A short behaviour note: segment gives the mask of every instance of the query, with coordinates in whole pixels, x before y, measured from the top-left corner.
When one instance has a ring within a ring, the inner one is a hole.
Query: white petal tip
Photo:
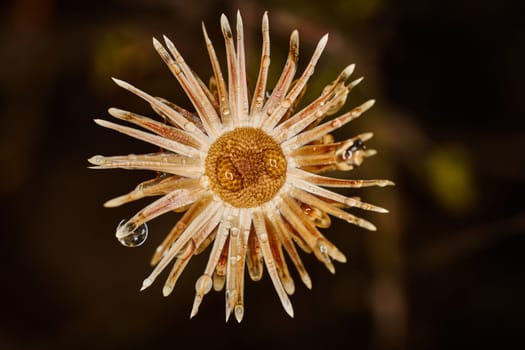
[[[268,13],[266,10],[264,14],[263,13],[262,25],[263,31],[268,29],[269,25],[268,20]]]
[[[225,13],[221,14],[221,18],[220,19],[222,28],[223,27],[228,27],[229,29],[230,25],[229,27],[229,22],[226,15],[224,14]]]
[[[242,321],[244,313],[244,307],[241,305],[236,305],[234,309],[234,314],[237,321],[239,323]]]
[[[96,155],[88,159],[88,162],[94,165],[102,165],[104,162],[104,156],[100,155]]]
[[[94,122],[100,126],[108,128],[111,128],[112,125],[116,125],[108,121],[101,119],[94,119]]]
[[[113,208],[121,205],[120,201],[117,201],[117,199],[113,199],[106,201],[103,205],[104,207],[109,208]]]
[[[324,50],[325,46],[326,47],[328,40],[328,34],[327,32],[319,41],[316,50]]]
[[[122,86],[123,86],[127,84],[126,82],[117,78],[113,77],[111,78],[117,85]]]
[[[308,289],[311,290],[312,288],[312,282],[310,278],[308,277],[309,278],[305,278],[304,277],[303,282]]]
[[[374,134],[371,132],[365,132],[367,133],[363,133],[359,135],[360,140],[364,142],[365,142],[373,138]]]
[[[377,154],[377,150],[373,149],[366,149],[364,153],[365,157],[369,157],[373,156]]]
[[[377,231],[377,230],[376,226],[370,223],[367,223],[367,224],[363,226],[366,229],[370,231]]]
[[[291,318],[294,318],[294,311],[292,306],[291,303],[286,303],[288,304],[283,305],[286,312]]]
[[[348,87],[351,88],[353,88],[363,81],[364,77],[361,77],[355,80],[350,83],[349,83]]]
[[[149,287],[153,282],[154,281],[149,278],[146,278],[143,282],[142,286],[141,287],[140,291],[142,291]]]
[[[164,286],[162,292],[163,296],[166,297],[170,295],[172,293],[173,289],[171,286]]]
[[[202,301],[202,297],[198,295],[196,295],[194,301],[190,316],[190,320],[191,319],[196,316],[197,312],[198,313],[200,305]]]
[[[355,69],[355,64],[351,64],[345,68],[343,72],[345,73],[343,73],[345,77],[349,77],[353,72]]]

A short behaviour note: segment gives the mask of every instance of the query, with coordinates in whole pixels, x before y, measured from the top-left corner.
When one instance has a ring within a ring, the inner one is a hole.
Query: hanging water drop
[[[148,227],[146,223],[144,223],[132,230],[133,231],[129,231],[121,237],[117,237],[119,241],[123,246],[130,247],[137,247],[141,245],[146,241],[148,234]],[[124,230],[123,226],[126,222],[126,220],[122,220],[119,224],[117,228],[117,232]]]

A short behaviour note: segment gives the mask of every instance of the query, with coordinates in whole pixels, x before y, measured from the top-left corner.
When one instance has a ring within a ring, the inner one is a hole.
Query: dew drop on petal
[[[238,235],[240,231],[238,228],[234,227],[230,229],[230,234],[234,237],[238,236]]]
[[[331,121],[331,126],[334,128],[340,128],[342,125],[341,121],[337,119],[335,119]]]
[[[124,246],[129,247],[137,247],[141,245],[146,241],[148,234],[148,227],[146,223],[143,223],[134,230],[130,232],[124,236],[118,239],[120,243]],[[117,230],[118,230],[125,224],[126,220],[122,220],[119,224]]]

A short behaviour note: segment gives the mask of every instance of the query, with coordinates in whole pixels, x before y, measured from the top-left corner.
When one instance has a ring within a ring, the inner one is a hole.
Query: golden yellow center
[[[260,129],[248,127],[235,129],[222,135],[210,147],[205,163],[205,172],[209,180],[210,188],[224,201],[235,207],[246,208],[258,206],[272,199],[285,182],[286,176],[287,163],[280,146],[269,136]]]

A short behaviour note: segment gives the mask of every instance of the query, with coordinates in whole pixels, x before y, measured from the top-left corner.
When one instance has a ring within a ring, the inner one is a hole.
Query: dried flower
[[[164,99],[154,97],[121,80],[114,79],[116,84],[147,101],[165,121],[161,122],[127,111],[111,108],[109,112],[113,117],[138,125],[152,133],[98,119],[97,124],[158,146],[163,151],[149,154],[105,157],[98,154],[88,160],[98,169],[116,168],[153,170],[161,174],[139,185],[129,193],[106,202],[105,207],[113,207],[148,196],[162,196],[117,227],[116,236],[126,246],[139,246],[147,236],[146,222],[167,212],[176,211],[185,212],[155,252],[151,262],[155,267],[143,283],[141,291],[148,287],[169,264],[174,263],[163,289],[165,297],[171,293],[179,276],[193,255],[199,254],[212,244],[210,255],[203,275],[196,281],[196,292],[191,317],[196,314],[204,296],[213,288],[219,292],[226,286],[226,320],[232,312],[240,323],[244,313],[244,271],[246,267],[252,280],[256,281],[262,278],[264,263],[285,311],[293,317],[293,310],[288,295],[293,294],[295,287],[282,250],[287,252],[305,286],[311,289],[311,280],[296,250],[296,245],[308,253],[312,252],[331,272],[335,272],[332,260],[345,263],[346,257],[317,229],[331,226],[329,214],[369,230],[375,230],[374,225],[343,210],[351,206],[383,213],[385,209],[330,191],[324,187],[351,188],[392,185],[389,180],[350,180],[322,176],[317,173],[332,170],[351,170],[376,152],[365,148],[364,143],[372,137],[372,133],[365,133],[344,141],[335,142],[330,133],[358,117],[375,103],[373,99],[330,121],[322,122],[325,117],[335,114],[345,103],[347,95],[362,79],[346,82],[354,69],[354,65],[347,66],[335,80],[326,87],[318,98],[299,111],[295,109],[328,39],[327,34],[321,38],[310,61],[301,76],[293,81],[297,66],[299,39],[297,30],[291,34],[289,54],[282,73],[270,94],[266,86],[269,63],[269,30],[267,14],[263,16],[262,26],[263,42],[261,64],[251,103],[247,86],[242,19],[238,12],[235,39],[226,16],[221,16],[221,26],[225,41],[228,72],[226,84],[213,46],[203,25],[204,36],[214,73],[208,88],[189,67],[171,41],[164,36],[165,46],[153,38],[154,46],[190,99],[196,112],[192,113]]]

